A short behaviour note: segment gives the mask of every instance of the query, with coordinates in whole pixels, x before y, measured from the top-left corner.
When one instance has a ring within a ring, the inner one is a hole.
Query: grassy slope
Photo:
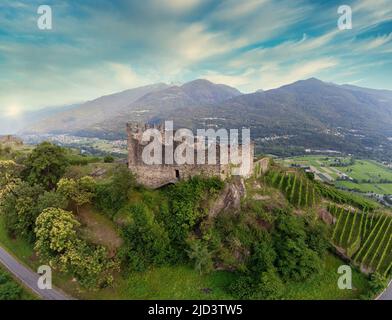
[[[314,277],[314,278],[302,283],[294,283],[287,287],[286,296],[287,299],[299,299],[332,300],[354,299],[358,299],[360,295],[365,293],[368,283],[367,278],[362,274],[354,269],[352,270],[353,282],[353,290],[342,290],[337,287],[337,282],[340,275],[337,273],[338,267],[344,264],[340,259],[328,253],[325,263],[325,269],[318,275]]]
[[[134,273],[122,276],[117,275],[114,288],[91,292],[82,291],[69,277],[54,273],[54,284],[78,298],[87,299],[228,299],[233,298],[224,290],[235,276],[231,273],[219,271],[208,275],[199,275],[190,266],[169,266],[157,268],[141,273]],[[320,275],[303,283],[289,284],[286,289],[285,299],[354,299],[359,297],[366,285],[366,278],[358,273],[354,273],[354,282],[359,290],[347,292],[337,288],[337,269],[343,262],[329,254],[326,259],[326,268]],[[39,264],[35,256],[31,245],[21,240],[11,240],[6,234],[2,217],[0,215],[0,244],[16,255],[24,263],[35,269]],[[262,193],[269,195],[273,199],[278,194],[269,188]],[[206,288],[212,289],[209,294],[202,291]],[[101,219],[97,219],[97,223],[102,223]],[[157,196],[156,192],[149,196]]]
[[[91,299],[185,299],[233,299],[233,297],[224,290],[236,276],[229,272],[220,271],[207,275],[200,275],[188,266],[170,266],[165,267],[155,268],[145,272],[137,273],[133,273],[123,278],[117,278],[115,287],[94,292],[88,292],[81,293],[80,297]],[[305,300],[309,299],[324,300],[332,300],[359,299],[360,295],[366,292],[368,283],[367,279],[364,275],[353,269],[353,290],[340,290],[336,284],[340,275],[337,273],[338,267],[344,264],[340,259],[331,254],[327,254],[325,262],[325,268],[320,274],[309,280],[301,283],[287,283],[285,289],[285,293],[283,299],[290,300],[294,299]],[[212,291],[206,293],[202,290],[207,288]]]
[[[117,277],[115,287],[95,292],[83,293],[82,296],[91,299],[233,299],[230,295],[225,292],[225,289],[233,279],[234,275],[228,272],[219,271],[208,275],[199,275],[192,267],[180,265],[181,266],[171,266],[155,268],[145,272],[135,272],[123,277]],[[207,288],[212,290],[208,293],[202,291]]]
[[[55,278],[56,285],[68,292],[81,299],[232,299],[225,289],[235,276],[229,272],[220,271],[207,275],[200,275],[188,266],[169,266],[152,269],[146,272],[134,273],[124,276],[117,276],[114,288],[108,288],[103,290],[90,292],[81,290],[65,276]],[[337,289],[337,268],[344,262],[329,254],[326,259],[326,269],[313,279],[303,283],[294,283],[287,285],[285,299],[357,299],[365,288],[367,282],[365,276],[357,272],[353,272],[354,284],[359,290],[346,291]],[[3,221],[0,216],[0,243],[15,254],[21,260],[31,267],[36,267],[38,262],[30,258],[34,256],[30,245],[20,240],[12,240],[6,235]],[[203,288],[208,288],[212,291],[208,293],[203,292]]]
[[[0,244],[6,249],[14,254],[19,260],[25,264],[35,268],[39,265],[36,260],[32,246],[27,242],[23,240],[19,239],[11,239],[8,235],[5,228],[4,219],[0,214]]]

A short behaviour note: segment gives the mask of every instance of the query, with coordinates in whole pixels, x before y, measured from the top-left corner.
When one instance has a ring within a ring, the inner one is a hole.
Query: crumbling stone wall
[[[214,176],[218,176],[224,179],[232,175],[232,165],[228,164],[221,164],[220,157],[220,150],[218,144],[216,151],[216,164],[208,164],[207,156],[208,152],[205,150],[206,164],[162,164],[147,165],[143,162],[142,155],[143,150],[147,143],[142,143],[142,136],[144,131],[151,128],[159,130],[164,138],[164,129],[162,125],[154,125],[127,123],[128,145],[128,167],[136,176],[138,182],[146,186],[153,188],[158,188],[167,184],[174,183],[182,179],[186,179],[196,175]],[[245,172],[240,172],[244,176],[250,176],[253,171],[253,166],[254,144],[250,145],[250,168]],[[164,160],[166,151],[163,140],[163,146],[162,151]],[[174,142],[174,150],[180,142]],[[242,154],[241,146],[239,146],[239,154]],[[196,161],[196,149],[195,151],[195,163]]]
[[[13,144],[22,145],[23,143],[24,142],[20,139],[12,135],[0,135],[0,143],[5,144]]]

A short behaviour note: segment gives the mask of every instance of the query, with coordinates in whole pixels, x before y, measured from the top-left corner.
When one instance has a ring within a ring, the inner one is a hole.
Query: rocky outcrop
[[[240,178],[237,178],[232,181],[226,184],[225,188],[214,202],[210,208],[208,216],[211,217],[215,217],[219,212],[224,211],[230,211],[234,212],[239,210],[241,206],[241,199],[246,196],[246,190],[245,186],[244,179]]]
[[[323,208],[319,210],[318,213],[319,218],[325,223],[329,225],[335,224],[336,220],[336,219],[330,212]]]

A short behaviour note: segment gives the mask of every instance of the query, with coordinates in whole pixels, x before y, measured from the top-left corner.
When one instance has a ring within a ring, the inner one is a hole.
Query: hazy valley
[[[18,134],[38,137],[42,135],[63,135],[110,140],[122,140],[126,138],[125,125],[127,121],[140,121],[152,123],[174,120],[175,126],[195,129],[208,127],[217,128],[250,128],[259,152],[287,156],[304,154],[306,150],[352,154],[384,161],[388,160],[392,153],[392,92],[385,90],[375,90],[346,85],[337,85],[312,78],[276,89],[248,94],[242,94],[237,89],[227,86],[214,84],[206,80],[196,80],[180,86],[171,86],[159,84],[132,89],[106,96],[63,110],[49,109],[50,113],[41,112],[33,117]]]

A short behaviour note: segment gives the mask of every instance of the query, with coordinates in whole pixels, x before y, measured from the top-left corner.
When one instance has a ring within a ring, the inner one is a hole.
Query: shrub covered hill
[[[391,277],[392,261],[392,218],[390,213],[371,201],[318,182],[300,170],[283,168],[270,160],[268,170],[262,173],[258,167],[254,176],[246,181],[234,178],[224,181],[200,176],[153,191],[137,184],[124,164],[104,163],[104,159],[84,157],[48,143],[43,143],[32,150],[8,151],[0,157],[0,244],[18,255],[19,249],[14,246],[16,240],[24,243],[24,261],[34,267],[37,261],[48,263],[58,270],[56,284],[76,297],[87,298],[184,298],[225,299],[229,298],[252,299],[320,299],[371,298],[385,286],[386,280]],[[340,290],[337,285],[338,267],[348,262],[353,266],[353,290]],[[26,259],[26,250],[34,257]]]

